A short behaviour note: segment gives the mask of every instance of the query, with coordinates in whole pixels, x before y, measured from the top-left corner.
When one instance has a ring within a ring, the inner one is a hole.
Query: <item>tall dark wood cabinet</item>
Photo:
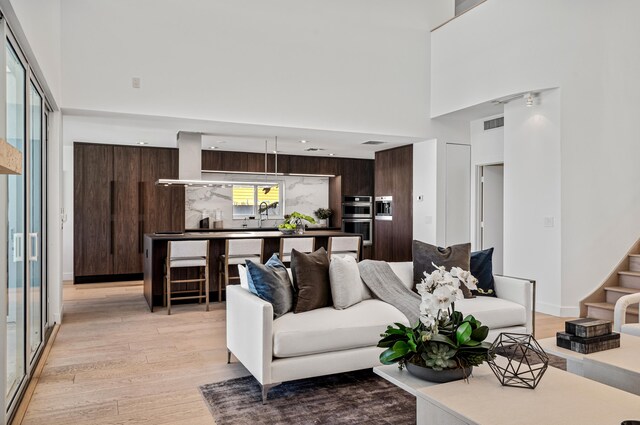
[[[74,272],[75,276],[94,275],[108,275],[113,273],[114,229],[113,219],[115,208],[114,202],[113,161],[113,146],[99,145],[75,145],[74,147]]]
[[[376,259],[388,261],[410,261],[412,257],[413,223],[413,205],[412,201],[413,173],[413,146],[409,145],[393,149],[377,152],[375,158],[375,196],[393,196],[392,221],[375,220],[374,231],[374,255]]]
[[[76,283],[135,278],[140,277],[143,271],[143,233],[184,229],[184,188],[169,188],[156,186],[155,182],[160,178],[178,178],[178,153],[176,149],[153,148],[76,143],[74,147],[74,274]]]
[[[142,268],[142,259],[140,247],[142,241],[139,216],[140,204],[138,190],[138,184],[140,172],[140,154],[141,148],[118,146],[113,146],[113,156],[114,214],[113,219],[114,233],[113,274],[132,274],[139,273]]]

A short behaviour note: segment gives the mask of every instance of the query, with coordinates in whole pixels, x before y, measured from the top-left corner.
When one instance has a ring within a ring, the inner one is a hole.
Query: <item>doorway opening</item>
[[[504,164],[498,164],[482,165],[477,167],[477,181],[478,183],[477,194],[476,245],[480,251],[494,247],[493,258],[493,272],[496,274],[503,274],[504,242]]]

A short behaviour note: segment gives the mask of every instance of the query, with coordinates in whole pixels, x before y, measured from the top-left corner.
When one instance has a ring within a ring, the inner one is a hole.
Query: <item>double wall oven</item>
[[[372,230],[373,208],[373,196],[343,195],[342,212],[342,232],[362,235],[363,246],[368,246],[372,245]]]

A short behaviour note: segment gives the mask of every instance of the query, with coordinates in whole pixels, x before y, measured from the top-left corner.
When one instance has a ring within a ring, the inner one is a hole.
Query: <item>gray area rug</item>
[[[346,424],[392,424],[396,425],[415,424],[416,406],[415,398],[406,392],[376,375],[370,370],[365,370],[288,382],[272,389],[269,393],[268,404],[262,405],[260,384],[251,376],[201,386],[200,390],[215,420],[218,425],[263,424],[267,425]],[[566,362],[558,357],[549,355],[549,365],[565,370]]]
[[[201,386],[200,390],[215,420],[218,425],[237,424],[285,424],[289,425],[310,424],[415,424],[416,406],[415,397],[374,374],[372,369],[287,382],[270,390],[267,405],[262,404],[261,389],[257,381],[251,376]]]

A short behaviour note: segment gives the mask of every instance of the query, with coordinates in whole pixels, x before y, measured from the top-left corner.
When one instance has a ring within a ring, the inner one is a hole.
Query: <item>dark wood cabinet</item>
[[[141,205],[142,233],[151,233],[161,231],[183,231],[185,224],[185,192],[184,187],[169,187],[159,186],[154,183],[159,179],[178,179],[178,153],[177,149],[160,148],[142,149],[140,174]]]
[[[376,220],[374,227],[374,257],[379,260],[392,261],[410,261],[412,257],[413,223],[413,203],[412,199],[413,175],[413,146],[409,145],[376,153],[375,168],[375,196],[393,196],[393,217],[391,221]]]
[[[74,149],[74,271],[76,276],[93,275],[107,275],[113,273],[114,231],[113,219],[115,212],[114,197],[115,187],[113,179],[113,147],[105,145],[81,145],[75,144]]]
[[[139,190],[140,162],[140,154],[141,148],[118,146],[113,146],[113,156],[114,214],[113,218],[114,232],[113,274],[130,274],[139,273],[142,269],[142,260],[141,251],[142,236],[140,224],[140,195]]]
[[[184,188],[156,186],[155,182],[161,178],[178,178],[178,153],[176,149],[148,148],[77,143],[74,146],[74,274],[76,282],[87,282],[137,277],[143,273],[143,234],[171,230],[183,230],[185,209],[184,198]]]

